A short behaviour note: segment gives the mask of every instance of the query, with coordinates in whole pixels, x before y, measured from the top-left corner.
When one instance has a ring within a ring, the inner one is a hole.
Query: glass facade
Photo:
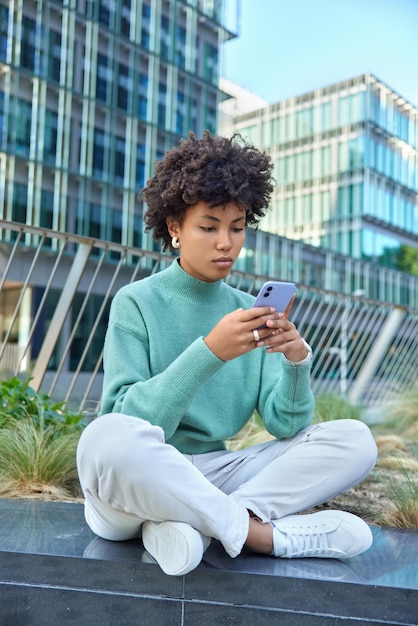
[[[217,108],[222,95],[218,87],[219,51],[222,42],[235,35],[224,24],[225,0],[78,0],[33,2],[0,0],[0,187],[0,202],[2,218],[152,249],[155,242],[143,232],[142,207],[136,195],[153,171],[154,162],[191,129],[200,136],[204,128],[216,133]]]
[[[263,221],[262,228],[269,232],[341,253],[356,259],[363,259],[393,269],[418,275],[418,109],[372,75],[368,74],[234,118],[234,129],[270,153],[274,160],[277,185],[273,201],[273,210]]]

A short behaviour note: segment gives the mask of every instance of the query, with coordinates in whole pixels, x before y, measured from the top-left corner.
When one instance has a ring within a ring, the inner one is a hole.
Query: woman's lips
[[[220,259],[215,259],[215,263],[216,263],[219,265],[231,265],[232,261],[232,260],[230,256],[222,256],[218,258]]]
[[[220,257],[213,262],[219,266],[217,267],[226,268],[231,266],[233,262],[232,258],[228,257]]]

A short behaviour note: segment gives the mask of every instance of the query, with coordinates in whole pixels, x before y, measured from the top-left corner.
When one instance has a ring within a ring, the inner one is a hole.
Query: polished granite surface
[[[374,538],[372,549],[362,555],[346,560],[322,559],[278,559],[256,555],[239,556],[235,560],[228,557],[218,542],[213,541],[198,569],[221,570],[225,572],[239,572],[247,574],[338,582],[418,590],[418,532],[410,530],[400,530],[376,527],[372,527]],[[139,539],[125,542],[109,542],[96,537],[89,529],[84,521],[82,504],[20,500],[0,499],[0,551],[31,554],[76,557],[103,561],[141,563],[153,563]]]

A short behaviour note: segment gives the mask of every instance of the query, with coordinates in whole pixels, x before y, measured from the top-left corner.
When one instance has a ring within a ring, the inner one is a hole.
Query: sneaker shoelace
[[[295,526],[285,531],[288,539],[287,550],[287,554],[288,558],[306,557],[320,555],[327,555],[331,553],[328,542],[325,524],[320,526],[306,527],[297,527]]]

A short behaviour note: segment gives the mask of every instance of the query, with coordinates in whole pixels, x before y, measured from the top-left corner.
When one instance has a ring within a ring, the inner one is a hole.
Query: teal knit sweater
[[[165,270],[122,288],[113,299],[104,350],[104,380],[101,413],[118,412],[142,418],[164,429],[166,441],[184,453],[204,453],[225,448],[224,440],[236,434],[245,424],[257,407],[268,431],[278,439],[291,437],[311,422],[313,407],[309,365],[294,366],[287,363],[281,353],[267,354],[263,347],[227,362],[220,360],[206,345],[203,339],[223,316],[240,307],[250,308],[254,300],[253,296],[231,287],[223,281],[209,283],[201,281],[184,272],[176,260]]]

